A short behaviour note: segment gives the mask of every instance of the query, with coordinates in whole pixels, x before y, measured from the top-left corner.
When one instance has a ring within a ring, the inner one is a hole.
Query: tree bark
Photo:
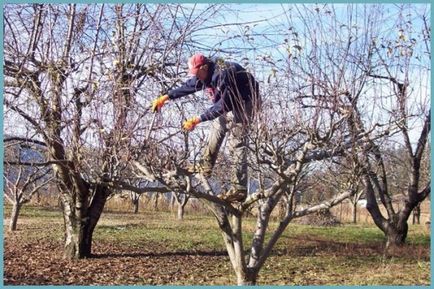
[[[357,224],[357,202],[355,202],[354,204],[353,202],[352,213],[352,220],[353,224]]]
[[[88,208],[84,207],[75,206],[75,201],[66,194],[62,194],[62,202],[64,215],[65,235],[64,256],[68,259],[78,259],[87,258],[92,256],[92,243],[93,233],[97,223],[101,215],[107,199],[108,193],[107,187],[97,186],[92,202]]]
[[[80,230],[80,225],[76,217],[75,212],[75,208],[74,203],[72,199],[70,199],[68,195],[64,193],[62,196],[62,202],[64,222],[64,257],[68,259],[78,259],[83,257],[83,255],[79,249],[79,241],[82,237],[82,233]]]
[[[421,211],[420,204],[418,204],[413,210],[413,218],[412,223],[413,225],[418,224],[420,224],[420,217]]]
[[[395,246],[401,246],[405,244],[405,241],[407,236],[408,230],[408,225],[406,221],[402,221],[404,222],[400,222],[397,224],[390,223],[386,226],[386,230],[385,232],[387,240],[386,247],[387,248]]]
[[[184,216],[185,209],[185,205],[181,204],[183,203],[178,203],[177,214],[177,219],[179,220],[183,220]]]
[[[265,236],[268,226],[270,216],[272,209],[271,199],[269,201],[259,206],[256,224],[256,229],[254,233],[251,249],[249,264],[250,268],[256,265],[262,253]]]
[[[153,202],[153,207],[155,211],[158,211],[158,202],[159,194],[157,193],[154,194],[154,200],[153,198],[154,204]]]
[[[139,209],[139,198],[133,200],[134,210],[134,214],[137,214]]]
[[[83,233],[83,237],[80,246],[80,250],[84,257],[92,257],[92,243],[93,233],[96,226],[103,211],[107,198],[109,194],[109,190],[103,186],[97,185],[94,196],[88,210],[87,218],[84,224]]]
[[[237,284],[238,286],[255,285],[257,284],[257,281],[258,273],[249,269],[245,272],[244,271],[236,272],[237,280]]]
[[[10,220],[9,231],[15,231],[17,227],[17,223],[19,215],[19,214],[22,204],[20,204],[17,200],[13,205]]]

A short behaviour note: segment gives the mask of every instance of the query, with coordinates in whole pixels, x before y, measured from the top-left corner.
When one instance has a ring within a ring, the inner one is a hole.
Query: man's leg
[[[224,140],[227,130],[227,120],[226,116],[220,116],[211,122],[210,129],[206,145],[203,150],[201,159],[198,164],[192,165],[190,171],[195,172],[199,172],[203,173],[207,175],[211,174],[213,168],[216,162],[220,148]]]
[[[227,120],[226,116],[221,116],[212,121],[210,131],[208,138],[207,143],[203,151],[202,160],[203,164],[208,164],[212,169],[216,162],[220,148],[224,140],[227,130]]]
[[[247,196],[248,182],[248,168],[247,155],[248,135],[253,115],[253,107],[252,102],[243,103],[243,111],[234,114],[234,120],[231,128],[231,132],[229,142],[229,147],[232,164],[232,175],[231,180],[232,188],[227,192],[221,196],[221,198],[230,201],[244,201]]]
[[[248,128],[245,124],[239,123],[234,123],[231,129],[231,134],[229,140],[229,148],[231,159],[232,166],[231,179],[231,188],[220,196],[221,199],[231,202],[240,202],[244,201],[247,196],[247,172],[248,168],[247,161],[247,136]]]

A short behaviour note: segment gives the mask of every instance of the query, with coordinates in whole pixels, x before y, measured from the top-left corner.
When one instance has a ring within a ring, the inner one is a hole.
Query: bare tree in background
[[[352,158],[350,162],[345,163],[341,165],[342,170],[336,171],[333,176],[335,180],[328,180],[334,182],[333,186],[335,190],[340,190],[342,185],[351,183],[355,191],[353,196],[349,200],[352,208],[352,223],[357,224],[358,208],[360,204],[360,201],[364,195],[364,191],[361,185],[361,173],[358,165],[357,158],[353,155],[351,155]]]
[[[185,210],[185,206],[187,205],[188,201],[190,198],[190,196],[184,193],[185,194],[179,193],[171,193],[173,194],[173,198],[176,200],[177,208],[177,218],[178,220],[182,220],[184,218]]]
[[[364,194],[361,184],[361,176],[356,156],[349,153],[345,157],[335,158],[323,168],[319,169],[312,169],[312,172],[306,176],[305,181],[303,181],[305,189],[302,190],[312,193],[303,196],[304,202],[310,203],[325,199],[339,192],[345,190],[350,184],[354,191],[354,194],[348,199],[352,210],[352,222],[357,224],[357,219],[359,202]]]
[[[386,165],[386,152],[382,147],[382,143],[373,139],[371,135],[367,134],[365,144],[360,147],[360,165],[363,171],[363,180],[367,202],[367,208],[376,224],[384,233],[387,239],[387,246],[394,245],[401,245],[405,242],[408,231],[408,220],[412,212],[430,193],[430,182],[429,178],[422,179],[421,172],[422,161],[427,151],[427,144],[430,132],[430,122],[431,116],[429,90],[429,61],[423,62],[430,58],[430,34],[428,14],[421,14],[414,18],[412,13],[418,13],[403,5],[397,13],[398,21],[397,27],[392,28],[393,32],[391,38],[383,39],[378,43],[373,38],[371,48],[372,57],[365,67],[367,76],[370,81],[383,87],[388,87],[390,94],[379,94],[379,108],[383,114],[383,118],[388,120],[388,132],[394,135],[388,139],[404,150],[399,166],[406,168],[406,173],[401,176],[407,182],[406,187],[400,187],[400,192],[404,197],[401,208],[393,207],[392,187],[389,174],[399,168]],[[372,128],[364,119],[360,100],[353,97],[350,124],[350,129],[359,133],[365,133]],[[380,206],[384,206],[385,212],[380,210]],[[414,78],[417,73],[421,79]],[[415,22],[419,22],[419,26]]]
[[[5,187],[4,195],[6,200],[12,205],[11,218],[10,216],[9,230],[14,232],[17,228],[17,223],[20,211],[23,205],[30,202],[34,195],[46,186],[52,179],[52,173],[45,162],[43,155],[38,150],[38,145],[28,143],[19,139],[5,139],[6,143],[5,149],[4,168],[3,176]]]
[[[336,16],[338,12],[329,5],[310,10],[305,8],[300,18],[304,25],[304,41],[308,41],[311,51],[308,60],[297,60],[297,64],[291,68],[292,74],[304,79],[308,79],[308,86],[312,93],[308,93],[300,99],[307,108],[314,99],[323,99],[322,108],[332,110],[336,114],[345,117],[347,124],[347,137],[353,144],[351,149],[344,152],[358,164],[355,168],[361,173],[368,209],[375,223],[385,234],[388,244],[402,244],[406,239],[408,228],[407,222],[412,210],[431,192],[429,179],[421,183],[421,161],[424,156],[430,130],[429,80],[430,36],[428,11],[418,11],[410,5],[399,6],[395,9],[397,24],[391,23],[385,15],[384,7],[375,5],[348,6],[348,15],[351,23],[344,23]],[[385,164],[385,152],[388,142],[404,149],[405,155],[400,164],[408,169],[408,175],[402,176],[407,183],[407,188],[401,188],[405,196],[403,206],[398,210],[393,206],[392,189],[388,176],[397,168]],[[380,206],[384,207],[384,212],[380,210]]]

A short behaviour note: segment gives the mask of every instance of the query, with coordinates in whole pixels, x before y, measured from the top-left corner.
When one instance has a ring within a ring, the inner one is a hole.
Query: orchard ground
[[[94,233],[93,258],[73,261],[65,260],[62,256],[63,221],[61,211],[54,207],[24,206],[18,222],[18,231],[11,233],[6,230],[10,209],[9,205],[4,208],[4,285],[11,285],[234,285],[236,280],[217,225],[212,216],[187,214],[181,222],[171,212],[143,211],[138,214],[105,211]],[[261,271],[258,281],[259,285],[430,285],[430,232],[426,224],[410,225],[407,245],[384,254],[384,238],[382,232],[371,224],[346,224],[334,227],[317,227],[295,224],[290,224]],[[247,218],[244,224],[245,232],[254,226],[255,218]],[[251,239],[251,232],[243,236],[246,243]],[[274,221],[271,226],[278,225]]]

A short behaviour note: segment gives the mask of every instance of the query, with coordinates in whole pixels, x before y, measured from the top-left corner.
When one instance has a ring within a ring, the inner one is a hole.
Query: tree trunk
[[[237,285],[239,286],[252,285],[256,285],[258,274],[257,272],[254,272],[248,269],[247,268],[247,272],[242,272],[241,270],[238,272],[236,272],[237,280]]]
[[[15,231],[17,226],[17,222],[18,220],[19,214],[22,204],[19,203],[19,201],[16,201],[13,205],[12,211],[11,214],[10,222],[9,231]]]
[[[413,219],[412,223],[413,225],[418,224],[420,224],[420,217],[421,211],[420,204],[418,204],[413,210]]]
[[[357,202],[355,202],[354,204],[353,202],[352,213],[352,219],[354,224],[357,224]]]
[[[36,193],[36,201],[39,206],[41,203],[41,198],[39,189]]]
[[[172,212],[175,208],[175,203],[179,203],[177,201],[177,199],[174,192],[173,191],[170,199],[170,209]]]
[[[92,257],[92,243],[93,233],[96,226],[102,213],[108,196],[110,192],[107,188],[103,186],[97,185],[92,201],[89,207],[87,216],[85,224],[83,229],[84,233],[82,241],[80,245],[80,250],[84,255],[83,257]]]
[[[62,194],[62,202],[64,222],[64,257],[68,259],[79,259],[84,257],[84,253],[80,252],[80,248],[79,244],[83,234],[79,227],[81,227],[75,213],[74,202],[67,194]]]
[[[97,186],[92,202],[88,208],[75,208],[74,204],[75,202],[66,194],[62,196],[63,211],[64,215],[65,237],[64,256],[68,259],[80,259],[90,257],[92,256],[92,243],[93,233],[97,223],[102,213],[108,195],[108,191],[105,187]]]
[[[154,194],[154,200],[153,198],[154,202],[153,206],[154,210],[154,211],[158,211],[158,202],[159,194],[157,193]]]
[[[179,220],[183,220],[185,210],[185,206],[181,203],[178,203],[177,215],[177,219]]]
[[[134,210],[134,214],[137,214],[139,209],[139,200],[138,198],[133,200]]]
[[[387,240],[386,246],[387,248],[393,246],[400,246],[404,245],[407,236],[408,230],[408,226],[407,222],[402,222],[402,223],[398,225],[394,225],[393,223],[389,223],[387,226],[385,233]]]

